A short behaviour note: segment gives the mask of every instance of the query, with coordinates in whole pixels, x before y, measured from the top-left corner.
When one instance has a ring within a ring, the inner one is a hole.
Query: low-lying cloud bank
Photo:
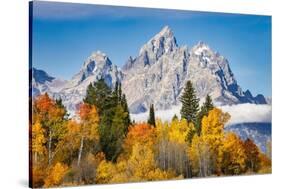
[[[228,112],[231,116],[231,119],[230,119],[228,124],[247,123],[255,122],[260,123],[265,122],[263,123],[267,123],[271,122],[272,113],[272,109],[271,105],[267,105],[247,104],[238,104],[240,105],[224,106],[220,107],[224,112]]]
[[[259,123],[264,122],[271,122],[271,120],[272,110],[271,105],[267,105],[247,104],[240,104],[236,105],[230,105],[218,107],[221,109],[225,112],[228,112],[231,116],[231,118],[227,124],[228,125],[242,123],[250,123],[255,122]],[[171,121],[172,117],[176,114],[179,118],[180,116],[180,106],[175,106],[168,110],[160,110],[155,112],[156,119],[157,118],[159,118],[164,121]],[[147,121],[148,117],[148,112],[144,112],[146,113],[135,114],[131,114],[131,119],[136,121],[137,122]]]

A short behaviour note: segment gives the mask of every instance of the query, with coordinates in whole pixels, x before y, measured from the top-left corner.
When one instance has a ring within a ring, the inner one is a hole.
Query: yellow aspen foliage
[[[116,169],[115,165],[111,162],[106,162],[108,161],[104,160],[98,165],[96,179],[96,183],[102,184],[105,183],[110,183],[112,179],[116,173]]]
[[[73,150],[78,148],[79,146],[80,138],[78,137],[81,131],[81,125],[75,121],[71,120],[67,122],[66,127],[66,132],[62,141],[65,148],[69,148]]]
[[[170,171],[162,171],[161,169],[157,168],[155,170],[148,172],[147,176],[147,180],[150,181],[164,180],[173,179],[181,179],[184,177],[181,175],[177,177],[176,177],[174,172],[169,170]]]
[[[44,145],[46,141],[44,134],[44,130],[41,125],[39,121],[36,121],[34,125],[32,125],[32,151],[35,155],[35,161],[37,160],[37,156],[40,155],[44,154],[44,153],[46,150]]]
[[[243,173],[245,171],[246,163],[247,156],[246,155],[243,142],[236,134],[232,133],[228,133],[225,138],[223,142],[221,158],[221,166],[223,173],[228,175],[229,174],[234,175]]]
[[[87,139],[92,140],[98,140],[99,138],[98,130],[99,118],[98,112],[95,106],[84,103],[84,104],[81,105],[78,111],[81,121],[81,135]]]
[[[184,119],[179,120],[177,119],[173,119],[171,123],[169,129],[169,141],[181,144],[185,144],[187,142],[188,138],[188,136],[193,135],[191,134],[195,132],[195,128],[193,124],[194,123],[189,123]]]
[[[58,162],[52,167],[48,170],[47,176],[44,181],[44,187],[48,187],[59,186],[62,184],[63,180],[64,177],[68,170],[68,168],[67,166],[63,164]]]
[[[210,153],[209,148],[205,141],[203,140],[202,136],[194,135],[190,148],[188,148],[187,152],[191,163],[193,176],[194,175],[198,175],[200,177],[204,177],[209,175],[210,173],[209,167],[210,163]]]
[[[40,166],[32,166],[32,184],[34,188],[42,187],[44,184],[44,179],[46,175],[45,174],[44,168]]]
[[[132,182],[130,175],[130,174],[127,170],[127,161],[122,160],[124,161],[119,161],[115,166],[115,171],[116,171],[113,176],[110,182],[111,183],[117,183]]]
[[[223,113],[220,109],[216,108],[215,108],[209,112],[208,116],[204,116],[202,120],[202,134],[203,138],[211,144],[212,144],[216,145],[213,147],[217,147],[216,143],[221,143],[222,140],[224,135],[224,126],[226,122],[230,119],[230,115],[227,113]]]
[[[143,145],[138,143],[136,143],[133,147],[132,153],[128,161],[127,166],[127,171],[128,171],[133,174],[129,176],[131,177],[130,181],[142,181],[161,180],[170,178],[174,178],[176,176],[171,172],[167,172],[163,171],[158,168],[157,169],[156,163],[154,157],[154,153],[152,149],[147,145]]]
[[[133,144],[139,143],[145,145],[152,146],[156,141],[156,131],[154,127],[144,123],[140,123],[130,127],[126,138],[125,138],[123,146],[124,150],[127,155],[131,154],[132,148],[135,145]]]
[[[164,122],[164,123],[159,119],[156,120],[156,125],[155,130],[156,128],[156,133],[158,141],[164,140],[168,140],[169,127],[168,122]]]
[[[220,151],[224,137],[224,126],[229,119],[230,119],[230,115],[227,113],[221,112],[223,111],[217,108],[215,108],[210,111],[209,110],[208,116],[204,116],[202,120],[202,130],[201,132],[202,138],[206,143],[207,144],[210,151],[210,155],[212,158],[213,163],[213,167],[211,169],[219,174],[220,174],[219,160],[220,162],[219,155]]]
[[[175,174],[171,171],[163,171],[158,168],[155,163],[153,150],[151,149],[149,145],[139,144],[141,143],[137,143],[132,147],[132,152],[128,160],[122,160],[114,164],[111,162],[102,161],[99,165],[97,170],[96,183],[112,183],[133,182],[141,181],[162,180],[176,178]],[[180,178],[182,177],[177,177]]]
[[[129,169],[133,172],[134,176],[134,177],[138,178],[135,180],[143,179],[141,178],[146,178],[148,172],[153,170],[155,167],[154,154],[151,148],[149,148],[149,146],[136,143],[133,147],[131,156],[130,157],[128,161],[128,165]]]

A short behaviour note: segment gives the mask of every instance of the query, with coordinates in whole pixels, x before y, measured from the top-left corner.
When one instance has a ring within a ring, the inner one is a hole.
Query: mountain
[[[82,67],[80,71],[69,80],[64,87],[59,93],[57,97],[60,97],[66,107],[71,113],[75,112],[78,104],[82,101],[85,96],[88,85],[98,80],[99,79],[103,78],[109,87],[113,87],[117,81],[122,81],[122,72],[118,69],[116,65],[113,64],[106,54],[100,51],[98,51],[93,53],[87,58]]]
[[[44,71],[39,69],[33,68],[31,68],[30,71],[32,76],[31,87],[32,95],[33,97],[38,95],[41,94],[47,93],[51,94],[51,95],[60,91],[64,86],[67,82],[67,81],[55,78],[56,77],[51,76]]]
[[[131,113],[138,113],[147,111],[149,105],[153,103],[157,110],[169,109],[173,106],[180,105],[179,98],[187,80],[191,80],[201,101],[204,99],[207,94],[210,94],[216,105],[220,105],[245,103],[266,104],[265,98],[261,95],[253,96],[249,90],[244,92],[238,84],[230,67],[227,59],[218,53],[214,51],[204,42],[200,42],[190,49],[186,46],[178,46],[176,39],[171,28],[165,26],[162,30],[141,47],[138,55],[134,58],[130,57],[122,69],[124,76],[122,82],[123,90],[127,97],[128,103]]]
[[[165,26],[162,30],[141,47],[138,55],[134,57],[130,56],[127,61],[121,69],[114,65],[106,54],[100,51],[94,52],[86,59],[79,72],[72,77],[69,81],[63,81],[49,75],[42,70],[32,68],[32,96],[47,92],[54,98],[61,98],[68,111],[74,113],[78,105],[85,97],[87,86],[101,78],[103,78],[109,87],[113,87],[117,80],[122,83],[123,92],[126,94],[130,112],[135,114],[147,111],[149,106],[153,103],[156,110],[167,110],[180,105],[179,99],[187,81],[191,79],[201,103],[208,93],[209,93],[217,106],[245,103],[265,104],[270,101],[262,95],[253,96],[249,90],[243,91],[237,82],[230,68],[228,60],[217,52],[213,51],[205,42],[200,42],[190,49],[186,46],[179,46],[173,32],[170,27]]]

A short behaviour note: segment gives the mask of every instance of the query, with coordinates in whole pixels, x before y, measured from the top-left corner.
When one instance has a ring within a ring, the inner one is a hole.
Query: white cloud
[[[270,105],[245,104],[240,104],[236,105],[230,105],[218,107],[221,109],[225,112],[228,112],[231,116],[231,118],[227,124],[229,125],[232,124],[241,123],[262,122],[271,122],[272,109]],[[156,118],[160,118],[164,121],[170,121],[175,114],[179,117],[180,117],[180,106],[175,106],[168,110],[164,110],[156,111],[155,114]],[[137,122],[146,121],[148,118],[148,112],[144,112],[146,113],[135,114],[131,114],[131,119],[136,121]]]
[[[224,106],[220,107],[224,112],[228,112],[231,116],[231,118],[228,124],[242,123],[259,122],[271,122],[272,109],[270,105],[266,105],[248,104],[238,104],[240,105]]]
[[[159,118],[164,121],[170,121],[173,117],[176,114],[179,118],[180,116],[180,106],[175,106],[170,109],[166,110],[160,110],[155,112],[155,115],[156,119]],[[135,114],[131,114],[131,119],[136,121],[137,122],[147,121],[148,117],[148,112],[144,112],[146,113]]]

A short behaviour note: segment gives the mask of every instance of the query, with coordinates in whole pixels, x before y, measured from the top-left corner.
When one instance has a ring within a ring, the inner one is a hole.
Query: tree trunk
[[[37,152],[35,152],[34,157],[34,162],[35,166],[37,163],[37,159],[38,155],[37,157]]]
[[[51,153],[52,139],[52,133],[50,129],[49,134],[48,149],[48,165],[52,164],[51,163],[52,155],[51,157],[52,154]]]
[[[82,137],[81,140],[79,152],[78,157],[77,166],[79,167],[81,159],[82,153],[84,142],[84,137]]]

